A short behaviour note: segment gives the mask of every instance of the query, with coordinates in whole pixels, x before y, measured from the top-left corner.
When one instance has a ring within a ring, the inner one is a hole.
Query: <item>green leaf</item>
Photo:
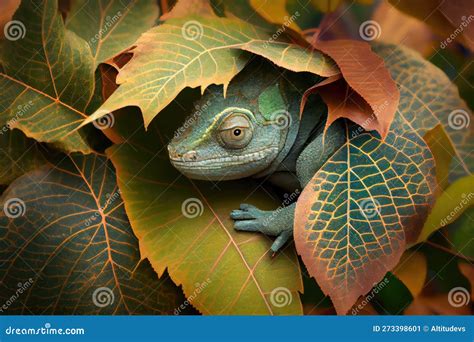
[[[142,0],[138,1],[126,0],[73,0],[71,3],[71,8],[66,20],[66,27],[84,39],[89,45],[92,51],[95,66],[106,61],[133,44],[140,34],[152,27],[158,17],[159,11],[156,0]]]
[[[416,228],[426,215],[431,202],[434,189],[433,160],[427,147],[422,140],[410,140],[410,134],[400,135],[389,132],[384,142],[368,134],[363,134],[347,142],[316,174],[304,190],[298,200],[295,218],[295,238],[297,249],[309,271],[316,279],[324,292],[330,295],[338,313],[345,314],[361,295],[365,294],[391,269],[395,267],[405,248],[406,242],[417,235]],[[394,122],[399,125],[403,124],[396,118]]]
[[[36,168],[41,165],[47,163],[42,153],[42,150],[38,143],[31,139],[28,139],[23,133],[18,130],[7,130],[5,126],[5,130],[0,130],[0,184],[5,185],[9,184],[15,179],[23,174]]]
[[[452,244],[452,248],[461,254],[469,258],[474,258],[474,238],[473,240],[474,232],[474,209],[471,202],[471,207],[467,208],[454,223],[450,225],[448,231],[449,239]],[[474,196],[474,192],[470,192],[471,196]]]
[[[176,116],[174,108],[159,117],[145,134],[142,127],[136,132],[134,125],[129,125],[130,136],[125,136],[127,143],[112,146],[107,152],[117,169],[118,181],[125,203],[126,210],[134,231],[138,238],[143,256],[148,258],[159,275],[166,269],[175,283],[182,286],[186,297],[192,298],[192,303],[202,314],[302,314],[302,308],[298,293],[302,288],[300,269],[294,248],[290,247],[272,259],[270,250],[271,240],[261,234],[236,232],[229,216],[231,210],[248,201],[264,208],[269,208],[277,206],[262,192],[255,192],[255,183],[249,181],[217,183],[197,182],[185,178],[172,167],[169,161],[165,145],[172,131],[166,131],[164,127],[170,126],[170,114]],[[207,284],[203,292],[194,297],[196,284]],[[122,127],[120,121],[117,117],[117,127]],[[132,115],[126,115],[127,120]],[[121,136],[125,134],[122,129]]]
[[[452,184],[437,198],[436,202],[424,224],[417,242],[422,242],[428,239],[431,234],[441,228],[453,222],[470,206],[474,204],[474,175],[470,175],[457,180]]]
[[[206,16],[192,16],[183,18],[173,18],[143,34],[135,44],[132,60],[120,70],[117,78],[118,88],[96,112],[83,123],[87,124],[110,112],[126,106],[137,106],[142,110],[145,126],[186,87],[200,87],[203,91],[209,84],[223,84],[225,89],[230,81],[245,65],[250,56],[240,50],[245,50],[262,56],[285,68],[295,71],[306,71],[327,77],[340,72],[330,59],[319,52],[281,40],[270,40],[270,34],[240,20]]]
[[[0,302],[8,305],[0,310],[8,314],[169,314],[184,300],[177,289],[167,278],[158,279],[147,261],[140,258],[138,243],[131,230],[117,185],[113,167],[102,155],[68,156],[55,166],[49,165],[28,173],[14,181],[0,199],[2,210],[0,214]],[[19,287],[23,290],[16,300],[10,300],[12,295],[18,295]]]
[[[338,313],[345,314],[361,295],[365,295],[386,273],[395,267],[408,244],[416,241],[423,223],[434,201],[436,187],[434,159],[422,136],[429,128],[425,118],[434,118],[444,114],[446,103],[455,104],[462,103],[447,79],[443,78],[444,83],[435,90],[432,85],[440,82],[439,75],[418,56],[405,49],[389,45],[376,45],[375,50],[384,60],[400,90],[400,104],[387,136],[383,141],[374,135],[367,133],[358,134],[360,130],[348,130],[348,140],[315,175],[304,190],[297,203],[295,226],[295,240],[297,249],[309,271],[316,279],[324,292],[330,295]],[[437,94],[445,100],[439,104]]]
[[[55,0],[36,1],[24,0],[12,19],[17,21],[18,31],[25,36],[3,41],[0,53],[3,67],[0,71],[0,88],[2,92],[0,99],[0,125],[5,125],[8,121],[15,120],[14,127],[20,129],[28,136],[42,142],[54,143],[68,151],[91,152],[82,131],[70,133],[87,116],[84,112],[92,98],[94,87],[94,65],[90,50],[86,42],[65,28]],[[18,106],[24,106],[24,110],[18,111]]]

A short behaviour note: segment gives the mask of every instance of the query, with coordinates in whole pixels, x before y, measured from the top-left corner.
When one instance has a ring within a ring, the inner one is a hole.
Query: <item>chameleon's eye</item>
[[[236,149],[245,147],[250,141],[252,137],[252,126],[249,120],[246,115],[240,114],[231,114],[226,117],[222,123],[219,128],[219,139],[224,146],[228,148],[232,148]]]

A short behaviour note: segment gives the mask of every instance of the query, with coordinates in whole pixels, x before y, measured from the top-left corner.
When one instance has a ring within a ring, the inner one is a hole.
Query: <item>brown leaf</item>
[[[338,66],[348,87],[344,87],[342,82],[329,85],[330,89],[324,91],[322,87],[319,91],[323,99],[331,104],[328,113],[327,126],[341,117],[348,118],[369,131],[377,130],[384,138],[392,122],[399,103],[400,93],[389,72],[385,67],[383,59],[372,52],[369,44],[351,40],[335,40],[331,41],[318,41],[314,43],[315,48],[330,56]],[[336,104],[341,102],[341,97],[334,95],[334,91],[347,93],[342,106]],[[367,104],[366,106],[356,95],[360,96]],[[337,96],[338,102],[334,102]]]
[[[324,84],[324,81],[319,84],[316,85],[306,91],[303,98],[311,92],[318,91],[328,108],[328,119],[326,123],[326,129],[335,121],[340,118],[347,117],[350,115],[350,119],[358,124],[367,130],[375,130],[378,128],[374,126],[374,118],[372,114],[368,114],[373,112],[370,105],[342,79],[337,80],[337,81]],[[325,81],[330,80],[328,77]]]

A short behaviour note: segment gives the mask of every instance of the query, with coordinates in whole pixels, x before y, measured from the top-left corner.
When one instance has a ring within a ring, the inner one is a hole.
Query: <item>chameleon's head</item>
[[[272,94],[278,91],[278,87],[267,91],[267,95],[262,96],[255,96],[256,89],[247,89],[247,94],[240,92],[229,94],[224,98],[221,88],[213,86],[205,94],[194,112],[177,131],[174,137],[168,146],[171,163],[182,173],[186,176],[193,179],[216,180],[228,180],[237,179],[259,174],[267,169],[274,163],[283,149],[290,126],[291,119],[287,110],[281,108],[269,113],[262,113],[265,107],[273,107],[281,98],[271,98]]]
[[[258,174],[270,166],[281,150],[287,134],[288,126],[277,127],[281,121],[276,121],[267,120],[250,105],[246,106],[241,103],[237,106],[216,106],[215,102],[203,111],[197,111],[187,119],[168,146],[170,159],[173,165],[182,173],[188,177],[194,179],[223,180],[238,179]],[[220,101],[216,99],[212,100],[223,104],[227,102],[223,97]]]

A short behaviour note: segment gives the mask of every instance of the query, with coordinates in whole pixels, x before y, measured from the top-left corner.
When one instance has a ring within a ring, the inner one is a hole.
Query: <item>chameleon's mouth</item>
[[[278,152],[278,147],[271,147],[266,149],[250,153],[244,155],[234,156],[230,156],[211,158],[200,160],[187,160],[183,158],[176,158],[170,157],[172,164],[176,167],[180,169],[183,167],[188,168],[215,169],[220,169],[236,165],[241,165],[259,161],[275,154]]]
[[[256,151],[242,155],[229,155],[200,159],[196,154],[192,154],[192,158],[180,156],[180,157],[170,155],[170,160],[173,166],[186,176],[193,179],[205,179],[209,180],[216,179],[223,180],[238,179],[247,177],[256,174],[266,168],[277,155],[279,150],[277,146],[273,146],[262,150]]]

